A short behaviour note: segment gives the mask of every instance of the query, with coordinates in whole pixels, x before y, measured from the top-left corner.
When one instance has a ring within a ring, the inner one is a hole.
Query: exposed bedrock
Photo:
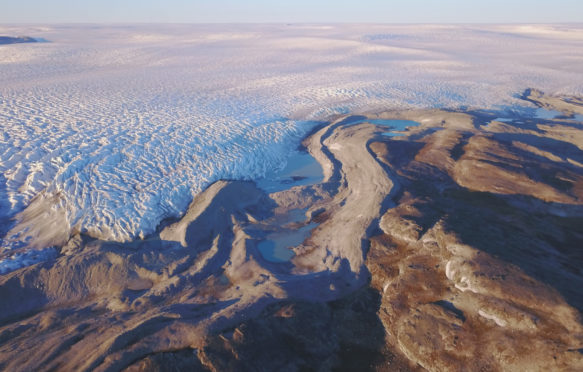
[[[382,136],[384,129],[370,123],[352,124],[350,118],[341,118],[319,129],[303,143],[323,167],[323,183],[267,194],[250,182],[218,181],[196,196],[182,219],[164,223],[153,237],[129,243],[105,242],[78,235],[66,242],[56,259],[0,276],[0,369],[13,371],[44,370],[150,371],[183,370],[243,371],[248,370],[430,370],[434,371],[503,370],[583,370],[583,327],[581,320],[583,277],[581,269],[583,240],[583,154],[580,124],[567,114],[563,118],[498,121],[490,112],[461,113],[432,110],[381,113],[370,118],[415,120],[421,124],[400,137]],[[293,248],[294,258],[283,262],[268,261],[257,247],[270,234],[307,228],[310,234]]]
[[[480,116],[452,113],[434,113],[431,120],[443,120],[437,131],[427,131],[428,122],[413,131],[420,134],[417,141],[397,141],[372,143],[371,148],[394,172],[403,189],[395,199],[396,205],[382,216],[380,223],[383,233],[372,238],[366,264],[372,275],[372,286],[382,293],[379,316],[387,331],[387,341],[411,360],[428,370],[577,370],[583,367],[581,351],[583,330],[580,319],[582,274],[580,267],[583,242],[583,202],[581,169],[560,155],[570,154],[576,162],[582,159],[583,153],[571,148],[580,143],[570,122],[538,123],[526,120],[522,125],[508,125],[508,130],[501,132],[499,122],[479,126]],[[541,157],[540,151],[557,154],[557,158]],[[425,114],[405,113],[423,122]],[[522,131],[519,145],[512,131]]]

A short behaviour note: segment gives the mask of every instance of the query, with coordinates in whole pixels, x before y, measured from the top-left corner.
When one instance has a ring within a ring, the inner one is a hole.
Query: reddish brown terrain
[[[258,371],[337,370],[422,371],[583,371],[583,132],[583,102],[577,98],[551,97],[530,89],[523,97],[537,106],[562,112],[558,117],[544,120],[514,113],[510,119],[498,120],[498,114],[485,111],[454,112],[437,110],[389,112],[368,116],[368,120],[383,118],[414,120],[421,124],[394,138],[380,134],[387,130],[366,122],[350,125],[354,118],[342,117],[320,128],[303,143],[323,168],[323,182],[268,194],[250,182],[219,181],[197,196],[182,219],[165,223],[154,237],[126,244],[105,242],[78,235],[61,248],[60,257],[0,276],[0,370],[13,371]],[[305,240],[292,247],[293,259],[279,263],[264,259],[257,246],[269,234],[289,232],[311,226]],[[303,216],[300,220],[289,217],[300,209]]]

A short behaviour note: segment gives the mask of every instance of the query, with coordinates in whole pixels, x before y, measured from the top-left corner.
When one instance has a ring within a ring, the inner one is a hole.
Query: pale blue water
[[[537,119],[552,120],[564,114],[555,110],[548,110],[544,108],[538,108],[534,110],[534,114],[533,118]],[[521,123],[521,121],[516,118],[497,117],[494,121],[502,122],[506,122]],[[583,115],[579,114],[575,114],[572,119],[579,122],[583,122]]]
[[[371,123],[376,125],[385,126],[391,128],[391,131],[383,133],[383,135],[392,136],[401,136],[405,134],[399,133],[394,133],[397,132],[405,131],[407,127],[414,127],[419,125],[419,123],[415,121],[407,120],[385,119],[368,119],[360,122],[366,122]]]
[[[291,248],[300,244],[306,239],[312,229],[316,227],[317,223],[311,223],[299,228],[293,228],[293,224],[297,224],[305,221],[307,209],[292,209],[281,219],[278,222],[283,226],[292,224],[290,228],[284,228],[279,231],[271,233],[262,241],[257,245],[259,250],[264,259],[271,262],[286,262],[293,258],[294,254]]]
[[[553,119],[561,115],[561,112],[554,110],[549,110],[542,108],[537,108],[535,112],[535,118],[540,119]]]
[[[398,136],[402,136],[405,134],[397,132],[405,131],[407,127],[414,127],[419,125],[419,123],[415,121],[408,120],[392,119],[371,119],[363,118],[352,121],[348,121],[346,125],[355,125],[365,123],[370,123],[375,125],[384,126],[390,128],[390,131],[382,133],[383,135],[393,137]]]
[[[293,258],[295,254],[293,252],[290,248],[297,246],[303,242],[308,236],[311,230],[315,228],[318,224],[316,223],[312,223],[297,229],[292,229],[270,234],[266,240],[261,241],[258,245],[259,250],[264,259],[271,262],[286,262]]]
[[[288,189],[294,186],[304,186],[316,184],[323,180],[323,172],[319,163],[307,152],[298,151],[292,154],[287,160],[286,166],[282,169],[268,173],[265,177],[256,181],[257,185],[269,193],[281,191]]]
[[[385,132],[381,135],[392,137],[400,136],[404,136],[406,134],[398,132],[405,131],[407,127],[412,127],[420,125],[418,122],[407,120],[394,120],[380,119],[368,120],[372,124],[390,127],[392,131]]]

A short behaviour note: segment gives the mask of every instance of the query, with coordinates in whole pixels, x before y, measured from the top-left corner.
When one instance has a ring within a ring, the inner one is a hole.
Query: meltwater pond
[[[382,133],[383,135],[391,137],[404,136],[405,134],[399,132],[405,131],[407,127],[412,127],[420,125],[418,122],[407,120],[396,120],[378,119],[367,121],[373,124],[390,127],[391,129],[390,131]]]
[[[370,123],[375,125],[387,127],[389,131],[382,133],[385,136],[393,137],[400,136],[404,135],[403,131],[405,131],[407,127],[414,127],[419,125],[419,123],[415,121],[408,120],[394,119],[370,119],[363,117],[354,117],[354,119],[349,118],[345,121],[345,125],[355,125],[365,123]]]
[[[308,237],[310,232],[319,224],[315,223],[311,223],[294,230],[286,230],[268,235],[268,238],[260,242],[257,247],[264,259],[270,262],[286,262],[292,259],[295,255],[291,248],[299,245]]]
[[[258,243],[257,247],[260,253],[265,260],[276,263],[286,262],[293,258],[294,254],[291,248],[299,245],[308,237],[310,233],[318,224],[313,222],[305,224],[307,209],[293,209],[283,215],[278,215],[274,224],[282,227],[276,231],[270,232],[263,240]]]
[[[270,193],[286,190],[294,186],[304,186],[316,184],[323,180],[323,172],[319,163],[308,153],[304,151],[296,151],[290,155],[284,168],[268,172],[264,178],[256,181],[259,187]]]
[[[537,108],[532,111],[530,115],[524,116],[522,115],[518,116],[507,113],[496,118],[493,121],[518,124],[523,124],[525,120],[534,120],[539,119],[548,121],[555,120],[571,120],[577,122],[583,122],[583,115],[575,113],[571,117],[564,113],[556,110],[551,110],[544,108]]]
[[[550,110],[543,108],[537,108],[535,112],[535,119],[539,119],[552,120],[563,114],[559,111],[554,110]]]

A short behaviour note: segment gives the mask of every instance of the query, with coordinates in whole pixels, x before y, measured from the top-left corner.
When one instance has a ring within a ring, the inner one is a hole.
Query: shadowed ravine
[[[341,117],[317,130],[304,140],[304,146],[323,168],[323,181],[268,194],[252,182],[218,181],[196,196],[182,219],[168,224],[150,238],[129,243],[111,243],[77,235],[62,247],[58,258],[0,276],[0,369],[14,371],[41,370],[111,371],[124,370],[206,370],[229,371],[252,370],[575,370],[583,368],[583,328],[581,321],[583,277],[581,269],[583,238],[583,124],[573,119],[583,108],[576,100],[545,96],[540,92],[528,91],[525,97],[541,107],[560,111],[565,117],[550,119],[517,118],[503,123],[486,112],[449,112],[437,110],[393,111],[365,117]],[[305,241],[294,247],[291,261],[273,262],[264,258],[257,247],[264,238],[285,229],[313,226]],[[383,134],[388,128],[370,123],[377,119],[411,120],[421,124],[394,138]],[[302,219],[285,217],[299,210],[305,211]]]

